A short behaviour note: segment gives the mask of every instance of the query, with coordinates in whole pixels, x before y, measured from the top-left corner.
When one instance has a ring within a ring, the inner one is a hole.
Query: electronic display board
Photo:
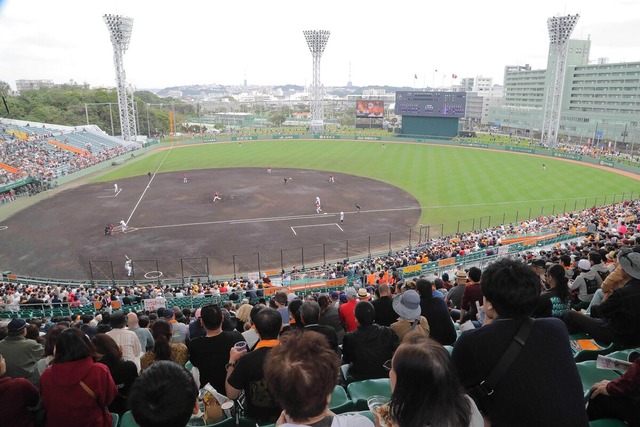
[[[356,100],[356,118],[384,118],[384,101],[378,100]]]
[[[429,92],[407,91],[397,91],[396,96],[395,113],[399,115],[411,116],[434,117],[454,117],[461,118],[465,116],[466,92]]]

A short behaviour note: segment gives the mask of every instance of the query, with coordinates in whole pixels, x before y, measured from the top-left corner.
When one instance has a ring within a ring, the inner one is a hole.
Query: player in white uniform
[[[340,213],[340,222],[343,223],[344,221],[344,213],[342,210]]]
[[[316,205],[316,213],[318,213],[322,212],[321,206],[320,203],[316,202],[315,207]]]
[[[118,184],[116,183],[114,183],[114,193],[117,193],[118,191]]]
[[[125,268],[127,272],[127,276],[130,277],[132,274],[132,263],[130,259],[126,259],[128,260],[125,263]]]
[[[122,231],[125,232],[127,228],[127,223],[122,219],[120,222],[121,228],[122,226]]]

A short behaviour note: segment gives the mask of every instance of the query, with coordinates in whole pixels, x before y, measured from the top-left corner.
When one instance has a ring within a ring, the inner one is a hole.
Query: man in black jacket
[[[355,330],[346,334],[343,341],[343,361],[350,364],[347,380],[350,382],[376,378],[388,378],[388,372],[383,366],[386,361],[392,358],[393,354],[399,343],[399,339],[395,332],[388,327],[374,324],[375,310],[372,304],[367,301],[360,301],[355,308],[355,315],[358,325]]]

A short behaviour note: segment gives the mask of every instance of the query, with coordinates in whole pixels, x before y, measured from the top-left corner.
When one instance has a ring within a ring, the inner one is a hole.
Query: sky
[[[640,62],[640,1],[634,0],[539,0],[523,2],[502,0],[412,1],[351,1],[324,0],[320,2],[280,0],[213,1],[209,0],[0,0],[0,79],[14,88],[16,79],[47,79],[59,83],[73,81],[98,86],[116,86],[110,35],[102,17],[106,13],[134,18],[132,37],[124,58],[127,81],[138,90],[201,84],[241,85],[246,78],[249,85],[310,85],[312,78],[312,57],[301,31],[319,29],[332,31],[321,61],[321,82],[326,86],[344,86],[350,79],[355,86],[382,85],[416,87],[452,85],[464,77],[491,76],[496,84],[502,84],[504,66],[530,64],[533,69],[545,69],[548,49],[547,18],[576,13],[581,15],[572,39],[591,39],[591,60],[607,56],[610,62]]]

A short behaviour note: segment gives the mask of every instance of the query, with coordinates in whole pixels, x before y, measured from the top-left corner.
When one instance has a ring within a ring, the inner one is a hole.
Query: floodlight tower
[[[323,92],[320,80],[320,60],[330,35],[330,31],[326,30],[307,30],[303,32],[313,59],[313,72],[312,89],[311,112],[311,130],[315,132],[320,132],[323,130],[324,120]]]
[[[133,89],[127,86],[126,79],[126,75],[123,63],[123,56],[128,48],[132,30],[133,18],[108,14],[103,16],[104,21],[110,33],[113,49],[114,67],[115,65],[118,102],[119,108],[122,139],[126,141],[136,141],[137,131],[135,112],[135,105]]]
[[[550,40],[550,52],[555,58],[555,70],[552,70],[551,78],[548,84],[545,103],[543,123],[541,137],[541,143],[554,147],[557,145],[557,141],[560,122],[561,108],[565,77],[569,40],[579,18],[579,14],[548,18],[547,23]]]

